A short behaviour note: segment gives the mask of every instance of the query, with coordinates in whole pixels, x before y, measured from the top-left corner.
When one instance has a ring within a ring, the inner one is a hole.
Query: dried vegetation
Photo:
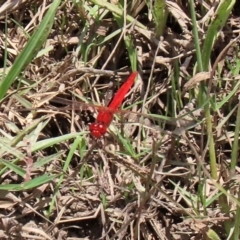
[[[1,102],[0,125],[0,174],[1,178],[0,203],[0,239],[185,239],[217,239],[215,233],[223,240],[232,233],[227,231],[234,227],[233,220],[236,216],[237,201],[231,198],[238,195],[238,163],[229,170],[234,142],[238,106],[239,72],[239,19],[236,15],[240,10],[239,2],[234,6],[233,11],[220,33],[212,49],[209,68],[198,72],[189,1],[167,1],[168,17],[161,37],[157,38],[151,6],[140,0],[128,5],[127,12],[137,21],[128,20],[124,28],[120,28],[114,15],[106,8],[98,8],[91,2],[62,1],[56,13],[52,29],[41,51],[26,67],[10,87]],[[43,19],[52,1],[3,1],[0,10],[0,56],[3,76],[8,73],[15,60]],[[96,112],[92,104],[105,105],[109,88],[117,89],[121,83],[131,72],[134,67],[131,54],[126,50],[125,39],[130,37],[137,51],[138,79],[124,102],[123,107],[134,112],[143,113],[142,117],[136,114],[123,112],[125,118],[116,117],[107,134],[102,140],[94,141],[88,131],[88,123],[94,121]],[[217,3],[210,1],[195,1],[198,24],[199,43],[201,47],[206,37],[206,32],[216,12]],[[210,103],[213,138],[217,165],[212,164],[204,108]],[[213,100],[199,104],[198,99],[202,83],[206,85],[209,96]],[[68,100],[85,102],[87,104],[73,103]]]

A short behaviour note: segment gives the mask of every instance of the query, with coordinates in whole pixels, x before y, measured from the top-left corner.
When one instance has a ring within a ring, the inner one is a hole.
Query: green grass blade
[[[12,147],[17,145],[23,138],[31,132],[40,124],[42,124],[42,122],[49,116],[44,116],[40,118],[35,120],[28,126],[16,136],[11,140],[10,146],[12,146]],[[50,121],[48,120],[46,120],[45,124],[47,124],[47,121]]]
[[[32,36],[20,54],[16,59],[9,72],[5,78],[1,81],[0,86],[0,100],[3,99],[3,98],[11,85],[19,75],[23,69],[27,66],[38,53],[41,47],[46,40],[51,30],[53,24],[56,11],[61,2],[61,0],[55,0],[50,7],[39,27],[36,31]]]
[[[124,12],[123,9],[119,8],[118,5],[112,4],[106,1],[100,0],[91,0],[91,2],[100,6],[104,8],[106,8],[113,13],[114,13],[120,16],[123,16]],[[138,27],[140,27],[144,29],[147,29],[146,26],[145,26],[135,19],[129,15],[127,15],[126,18],[127,21],[131,23],[135,23]]]
[[[190,6],[191,16],[193,24],[193,29],[194,41],[196,49],[196,55],[197,59],[198,67],[199,72],[202,72],[203,70],[202,56],[200,46],[200,42],[198,32],[198,28],[197,24],[196,15],[195,11],[194,4],[193,0],[190,0]]]
[[[53,175],[45,174],[41,176],[34,179],[28,181],[28,182],[21,184],[10,184],[2,185],[0,186],[0,190],[18,191],[29,189],[31,189],[40,186],[53,180],[57,178],[57,175]]]
[[[44,149],[53,145],[70,139],[73,138],[77,137],[83,134],[85,134],[85,132],[80,132],[82,133],[73,133],[67,134],[62,136],[49,139],[42,140],[38,142],[37,142],[32,146],[31,147],[31,152],[33,152]]]
[[[66,173],[69,167],[71,161],[78,146],[80,142],[80,137],[78,136],[73,143],[69,153],[62,169],[63,173]],[[64,174],[62,174],[59,178],[57,185],[54,192],[53,197],[48,210],[48,217],[49,217],[53,210],[57,195],[59,191],[59,189],[64,179]]]
[[[240,208],[238,205],[236,213],[234,220],[234,226],[233,237],[231,239],[235,240],[239,239],[240,233],[239,234],[240,228],[239,230],[240,222]],[[238,186],[238,200],[240,200],[240,189]]]
[[[15,172],[15,173],[23,178],[24,178],[24,177],[26,173],[27,172],[20,167],[16,165],[12,162],[4,160],[5,159],[0,159],[0,162],[4,164],[7,168],[11,169],[11,171]]]
[[[221,30],[225,24],[229,16],[236,1],[234,0],[221,0],[221,1],[214,15],[214,18],[209,27],[207,32],[205,41],[204,42],[203,49],[202,53],[203,71],[207,71],[208,70],[209,62],[212,51],[215,41],[217,38]]]
[[[166,26],[167,16],[168,18],[168,12],[165,0],[156,0],[153,7],[153,15],[155,20],[156,32],[156,37],[159,38],[163,33]]]
[[[230,169],[232,177],[233,176],[235,172],[235,168],[237,164],[238,158],[239,143],[239,139],[240,123],[240,101],[238,105],[237,117],[235,129],[234,140],[232,149],[231,158],[231,164]]]
[[[131,66],[133,70],[137,70],[137,52],[136,48],[134,44],[134,40],[130,34],[125,34],[124,37],[125,46],[126,46],[128,52],[129,58],[131,65]],[[113,13],[115,19],[118,24],[118,26],[122,28],[124,31],[124,16]],[[124,9],[124,6],[121,6],[121,9]],[[127,7],[126,8],[127,10]]]

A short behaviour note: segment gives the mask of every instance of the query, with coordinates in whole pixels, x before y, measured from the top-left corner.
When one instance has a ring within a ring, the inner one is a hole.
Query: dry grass
[[[216,16],[222,16],[211,1],[204,1],[200,7],[196,0],[197,26],[191,16],[188,1],[168,1],[166,7],[168,14],[164,23],[164,16],[154,16],[154,9],[143,1],[136,1],[126,9],[127,14],[120,15],[122,7],[102,1],[77,2],[79,1],[62,1],[54,16],[53,26],[45,41],[43,36],[44,45],[27,57],[26,63],[4,93],[1,86],[0,141],[0,239],[185,239],[239,239],[239,220],[238,139],[240,110],[238,97],[239,87],[239,19],[235,15],[239,10],[239,2],[234,6],[233,11],[226,22],[222,19],[223,27],[212,47],[210,58],[201,65],[198,58],[199,54],[192,30],[196,27],[199,37],[197,44],[201,49],[202,59],[207,59],[206,47],[207,30]],[[15,60],[30,41],[33,33],[43,21],[52,1],[26,1],[3,1],[0,11],[0,49],[2,81],[11,75]],[[93,105],[105,106],[109,88],[116,90],[136,67],[139,73],[138,79],[123,103],[123,116],[117,113],[107,135],[98,141],[89,135],[88,125],[97,115]],[[156,24],[157,19],[162,19],[163,25]],[[156,32],[162,37],[157,37]]]

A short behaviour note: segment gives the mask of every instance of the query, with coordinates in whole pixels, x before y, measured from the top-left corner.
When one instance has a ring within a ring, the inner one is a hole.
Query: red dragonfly
[[[124,99],[127,93],[130,89],[134,83],[134,81],[138,73],[137,71],[134,71],[127,79],[122,85],[116,93],[111,101],[108,105],[107,107],[102,106],[98,106],[87,103],[79,102],[73,102],[70,100],[63,99],[58,97],[56,97],[50,100],[52,102],[67,104],[73,105],[74,108],[85,107],[89,108],[91,106],[99,111],[97,118],[95,122],[90,124],[89,128],[90,132],[93,137],[98,139],[105,135],[106,132],[113,119],[114,114],[118,112],[120,110],[118,110]],[[121,112],[129,112],[127,111],[121,110]]]
[[[111,123],[113,118],[114,111],[118,109],[120,106],[125,96],[133,84],[136,77],[138,73],[137,70],[130,75],[126,81],[119,89],[108,106],[108,107],[110,111],[106,110],[100,110],[99,112],[95,123],[90,124],[89,129],[91,133],[92,136],[96,138],[100,138],[106,133],[107,129]]]
[[[81,102],[75,102],[57,97],[49,100],[52,102],[68,105],[73,105],[74,109],[79,108],[86,107],[87,108],[92,107],[99,110],[99,114],[98,112],[97,118],[95,122],[90,124],[89,128],[90,132],[93,137],[98,139],[105,135],[106,132],[113,119],[114,114],[118,112],[125,113],[132,113],[143,116],[149,117],[157,120],[158,121],[162,121],[167,122],[176,126],[177,121],[180,121],[187,113],[179,117],[175,118],[159,115],[151,114],[147,114],[135,112],[131,112],[122,110],[118,110],[118,109],[123,101],[125,96],[130,89],[133,85],[138,72],[134,71],[127,79],[119,89],[107,107],[102,106],[98,106],[87,103]],[[184,126],[189,124],[192,125],[192,120],[185,120],[183,120],[187,123],[183,123],[179,124]],[[160,130],[163,131],[165,130]]]
[[[178,118],[173,118],[165,116],[152,114],[147,114],[136,112],[131,112],[123,110],[118,110],[118,109],[123,101],[125,96],[130,89],[133,85],[136,77],[138,73],[137,71],[134,71],[121,86],[107,107],[102,106],[98,106],[87,103],[81,102],[76,102],[57,97],[55,97],[51,99],[49,99],[50,102],[54,102],[67,105],[73,105],[73,108],[77,109],[80,108],[87,108],[92,107],[96,109],[98,109],[99,113],[98,112],[97,118],[95,122],[90,124],[89,128],[90,132],[93,137],[98,139],[105,135],[106,132],[113,119],[114,114],[118,112],[125,113],[131,113],[152,118],[157,120],[158,121],[162,121],[167,122],[171,124],[176,125],[176,122],[181,119],[184,115]]]

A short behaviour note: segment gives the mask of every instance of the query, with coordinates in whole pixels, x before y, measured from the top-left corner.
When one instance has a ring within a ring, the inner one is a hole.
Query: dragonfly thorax
[[[96,138],[99,138],[103,136],[107,131],[107,126],[103,124],[98,122],[99,123],[94,123],[90,124],[89,129],[91,133],[92,136]]]

